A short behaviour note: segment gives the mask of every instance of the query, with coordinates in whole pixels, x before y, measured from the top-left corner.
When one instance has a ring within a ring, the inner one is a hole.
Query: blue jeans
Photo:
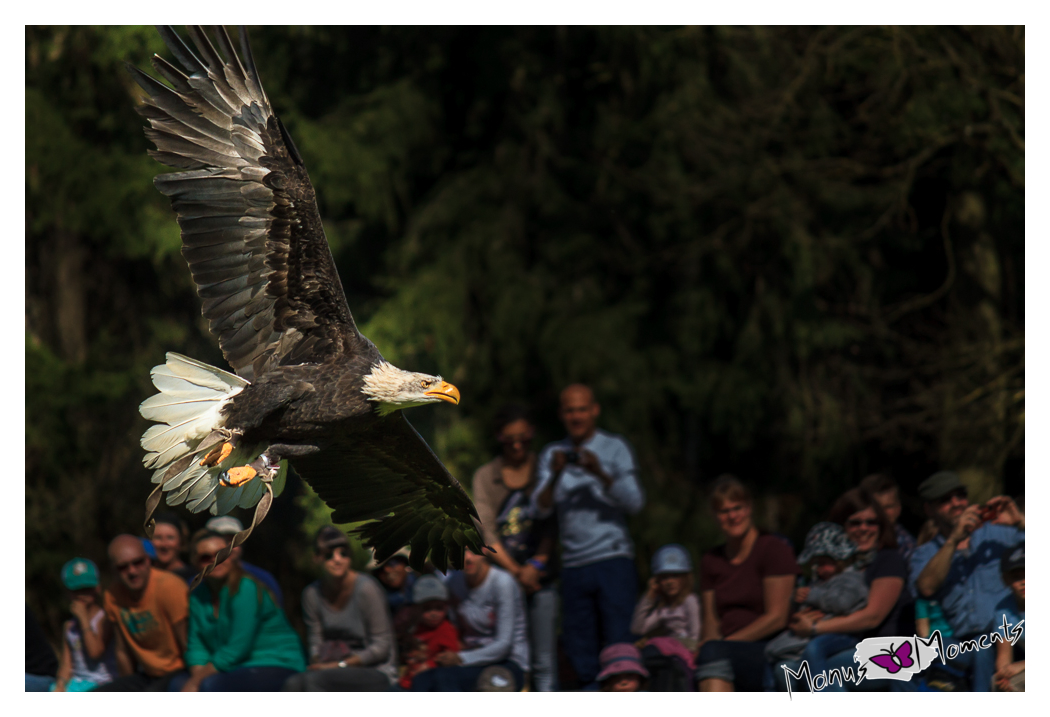
[[[964,672],[971,677],[971,689],[975,692],[991,692],[991,684],[995,669],[995,648],[959,653],[954,659],[948,659],[947,665]],[[945,651],[951,645],[959,645],[960,637],[943,638]],[[963,640],[969,639],[963,636]],[[981,636],[977,635],[974,639]]]
[[[582,687],[593,683],[599,672],[599,653],[603,646],[624,642],[633,642],[630,627],[637,596],[637,574],[633,560],[621,556],[581,566],[563,569],[561,585],[562,605],[562,641],[565,652],[577,675]]]
[[[736,691],[759,692],[773,689],[773,676],[771,667],[765,658],[764,651],[767,641],[737,641],[714,640],[704,643],[697,658],[696,681],[701,682],[707,679],[720,679],[732,683]]]
[[[202,680],[199,687],[199,692],[268,692],[281,691],[284,682],[290,676],[296,674],[295,670],[278,667],[244,667],[225,672],[219,672]],[[179,692],[191,675],[187,672],[181,672],[172,677],[167,688],[171,692]]]
[[[535,690],[539,692],[551,692],[557,690],[557,639],[556,634],[558,610],[558,594],[553,585],[549,585],[527,597],[528,622],[532,667],[532,682]]]
[[[55,683],[55,678],[51,676],[36,675],[25,672],[25,692],[49,692],[51,685]]]
[[[429,669],[416,675],[411,684],[411,691],[436,692],[471,692],[476,691],[477,681],[483,670],[492,665],[487,664],[483,665],[440,667]],[[518,665],[509,659],[495,664],[500,667],[508,669],[514,676],[516,690],[520,691],[524,684],[524,673]]]

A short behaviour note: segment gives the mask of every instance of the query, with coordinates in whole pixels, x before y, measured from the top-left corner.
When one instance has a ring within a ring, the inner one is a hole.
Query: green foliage
[[[590,382],[602,402],[602,426],[626,435],[637,448],[649,503],[631,523],[641,561],[671,539],[701,550],[719,540],[703,498],[708,481],[728,470],[754,482],[761,499],[761,521],[798,539],[838,493],[870,471],[891,470],[910,494],[916,481],[939,467],[957,467],[978,491],[1023,490],[1024,284],[1024,30],[998,27],[402,28],[299,28],[253,29],[253,48],[268,93],[306,159],[348,299],[358,323],[388,359],[406,368],[440,373],[461,387],[462,406],[415,409],[410,418],[463,483],[491,454],[489,419],[505,400],[525,400],[535,409],[543,441],[561,436],[555,413],[558,388],[571,381]],[[224,365],[200,315],[168,203],[150,183],[164,169],[146,157],[134,86],[119,61],[146,67],[149,53],[165,51],[151,28],[30,28],[26,28],[27,386],[27,581],[30,601],[57,594],[57,566],[78,549],[99,560],[106,540],[121,530],[136,531],[148,486],[137,441],[145,427],[135,408],[151,392],[147,370],[171,350]],[[291,511],[270,517],[253,540],[278,531],[286,551],[252,560],[286,574],[309,565],[302,547],[328,514],[308,491]]]

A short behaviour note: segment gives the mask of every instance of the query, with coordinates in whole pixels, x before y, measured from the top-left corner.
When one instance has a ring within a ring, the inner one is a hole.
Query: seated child
[[[810,587],[799,588],[796,592],[796,601],[801,609],[815,609],[825,613],[826,617],[852,614],[866,606],[869,589],[864,580],[862,572],[847,568],[857,549],[840,525],[828,522],[822,522],[813,526],[807,535],[804,548],[798,559],[799,565],[811,565],[815,581]],[[811,638],[797,635],[788,628],[768,642],[765,651],[766,658],[772,663],[798,660]]]
[[[412,600],[418,612],[417,619],[409,637],[410,643],[402,650],[404,665],[404,670],[398,684],[406,690],[410,688],[414,676],[426,670],[437,666],[434,658],[440,653],[446,651],[459,652],[461,648],[458,631],[448,618],[449,594],[448,589],[440,579],[431,575],[425,575],[418,578],[412,588]]]
[[[98,572],[94,563],[88,559],[76,558],[64,564],[61,573],[62,582],[70,592],[73,618],[63,625],[63,647],[55,682],[51,690],[59,692],[75,692],[91,690],[100,685],[110,682],[118,675],[115,652],[116,646],[112,626],[100,604]]]
[[[647,592],[637,604],[631,623],[631,632],[646,638],[665,636],[676,638],[684,644],[690,653],[696,650],[700,634],[700,608],[699,601],[692,587],[692,563],[688,552],[682,545],[670,544],[662,547],[654,554],[652,561],[652,575]]]
[[[1004,616],[1008,622],[1011,635],[1020,633],[1015,645],[1008,642],[996,642],[996,670],[993,680],[993,691],[1005,691],[1024,692],[1024,673],[1025,667],[1024,644],[1025,595],[1024,554],[1023,544],[1004,554],[1001,564],[1003,582],[1010,587],[1011,593],[996,606],[996,619],[992,627],[999,630],[1001,635]]]
[[[649,674],[642,663],[640,651],[631,643],[616,643],[605,647],[599,655],[600,671],[596,679],[600,686],[601,691],[618,692],[635,692],[644,690]]]
[[[648,688],[652,691],[693,691],[694,656],[699,644],[700,628],[700,607],[698,599],[692,588],[692,562],[688,552],[682,545],[670,544],[662,547],[654,554],[649,589],[636,606],[631,625],[632,632],[643,637],[636,645],[642,649],[643,664],[652,677]]]

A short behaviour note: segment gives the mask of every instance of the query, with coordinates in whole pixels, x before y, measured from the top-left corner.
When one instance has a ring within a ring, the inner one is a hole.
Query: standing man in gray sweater
[[[604,645],[631,641],[630,624],[637,595],[637,578],[634,562],[634,547],[627,530],[626,517],[642,510],[645,495],[639,483],[633,450],[623,437],[597,429],[600,407],[589,387],[574,383],[561,391],[560,416],[569,436],[545,447],[537,460],[538,482],[532,498],[540,518],[557,509],[562,549],[563,646],[583,686],[594,682],[599,670],[598,654]]]

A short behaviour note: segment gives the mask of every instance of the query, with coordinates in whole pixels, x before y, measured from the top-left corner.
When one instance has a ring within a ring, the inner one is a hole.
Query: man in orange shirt
[[[110,560],[119,577],[105,592],[103,602],[107,617],[117,626],[117,658],[123,676],[101,687],[96,691],[164,691],[171,675],[186,668],[182,656],[187,645],[188,587],[180,577],[166,571],[153,569],[140,539],[126,534],[115,537],[108,550]]]

